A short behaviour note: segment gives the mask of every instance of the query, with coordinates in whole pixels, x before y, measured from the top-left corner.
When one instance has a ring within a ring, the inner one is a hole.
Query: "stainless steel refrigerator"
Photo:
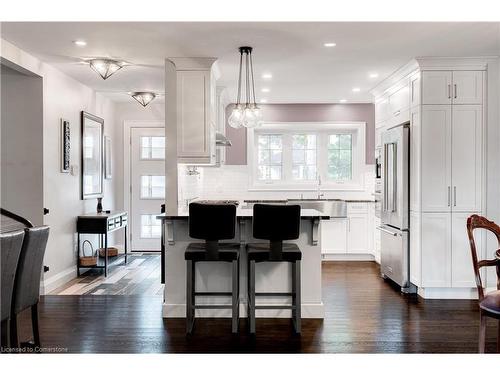
[[[381,223],[379,229],[381,233],[381,272],[383,277],[391,279],[400,286],[402,291],[406,293],[412,293],[416,292],[415,286],[411,284],[409,276],[410,270],[409,237],[410,233],[409,222],[409,124],[405,123],[391,128],[382,133],[382,192]]]

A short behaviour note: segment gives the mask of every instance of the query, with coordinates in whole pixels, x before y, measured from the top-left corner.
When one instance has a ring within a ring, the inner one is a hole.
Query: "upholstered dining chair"
[[[476,285],[478,290],[480,314],[479,353],[485,353],[486,320],[487,316],[498,320],[497,351],[500,352],[500,226],[484,217],[477,215],[472,215],[467,220],[467,230],[471,249],[472,261],[474,269]],[[482,260],[478,261],[476,246],[474,238],[474,229],[484,229],[493,233],[497,237],[499,249],[496,252],[496,259],[492,260]],[[495,266],[497,275],[497,290],[486,294],[481,280],[480,268],[489,266]]]

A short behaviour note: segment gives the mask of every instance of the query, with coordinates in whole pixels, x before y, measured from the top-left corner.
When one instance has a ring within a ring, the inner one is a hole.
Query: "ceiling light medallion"
[[[138,102],[144,107],[146,107],[149,103],[155,99],[157,95],[155,93],[151,92],[132,92],[128,94]]]
[[[236,105],[231,114],[228,120],[230,126],[237,129],[242,127],[253,128],[262,125],[262,112],[256,103],[254,81],[252,54],[252,47],[244,46],[239,48],[240,57],[238,84],[238,95]],[[242,75],[244,72],[245,103],[241,103],[242,81]],[[243,73],[243,64],[245,69]]]
[[[93,59],[88,61],[92,69],[96,72],[105,80],[119,70],[125,66],[125,62],[109,59]]]

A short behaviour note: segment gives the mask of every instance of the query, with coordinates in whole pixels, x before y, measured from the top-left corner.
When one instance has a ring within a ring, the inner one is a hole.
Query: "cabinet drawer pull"
[[[456,100],[457,96],[457,84],[454,84],[454,97]]]
[[[454,205],[456,208],[456,186],[454,186]]]
[[[448,207],[452,206],[451,205],[451,186],[448,186],[447,191],[447,197]]]
[[[451,84],[448,84],[448,98],[451,99]]]
[[[399,109],[398,111],[396,111],[394,112],[394,116],[399,116],[401,112]]]

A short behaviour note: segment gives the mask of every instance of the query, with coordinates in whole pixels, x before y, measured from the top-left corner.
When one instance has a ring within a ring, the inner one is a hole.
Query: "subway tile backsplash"
[[[193,173],[193,168],[183,165],[179,165],[179,206],[187,205],[187,200],[195,198],[214,200],[219,199],[232,199],[241,201],[246,200],[269,199],[277,199],[300,198],[302,194],[304,198],[315,198],[317,195],[317,191],[249,191],[249,170],[247,165],[224,165],[220,167],[197,167],[195,173]],[[325,198],[350,199],[373,199],[375,175],[373,165],[365,165],[365,191],[321,191]]]

